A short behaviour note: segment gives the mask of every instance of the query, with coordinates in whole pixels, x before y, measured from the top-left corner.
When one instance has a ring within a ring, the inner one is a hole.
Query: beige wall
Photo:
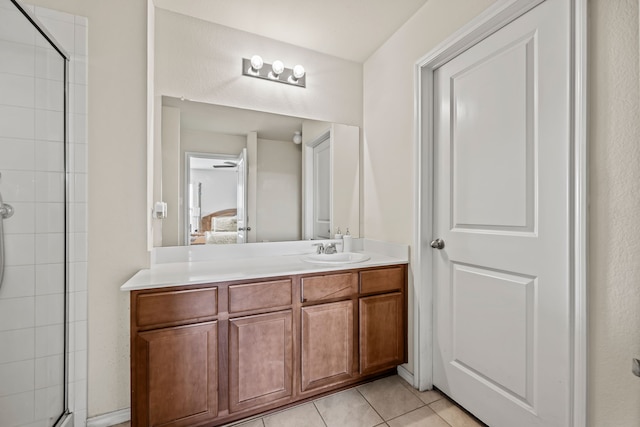
[[[412,245],[414,236],[414,211],[416,207],[414,201],[414,68],[416,61],[491,4],[494,0],[430,0],[398,31],[364,63],[364,94],[363,103],[364,131],[363,161],[364,235],[369,238]],[[414,369],[413,323],[409,321],[409,361],[407,368],[411,373]],[[413,319],[413,302],[415,294],[412,281],[410,279],[409,296],[409,319]]]
[[[640,210],[640,158],[638,0],[590,0],[589,67],[590,199],[590,224],[589,327],[588,410],[589,426],[637,426],[640,418],[640,379],[631,375],[631,357],[640,357],[640,230],[637,224]],[[492,2],[468,0],[430,0],[417,14],[364,64],[364,144],[365,236],[372,238],[412,244],[414,232],[413,163],[413,64],[442,40]]]
[[[297,145],[290,141],[281,141],[258,139],[257,148],[257,216],[253,221],[250,217],[250,223],[255,223],[256,242],[271,241],[300,240],[302,215],[301,211],[302,155],[301,145]]]
[[[589,382],[589,425],[593,427],[608,426],[636,427],[640,422],[640,378],[631,375],[631,357],[640,358],[640,225],[640,121],[638,0],[590,0],[589,90],[590,178],[590,264],[589,287],[590,309]]]

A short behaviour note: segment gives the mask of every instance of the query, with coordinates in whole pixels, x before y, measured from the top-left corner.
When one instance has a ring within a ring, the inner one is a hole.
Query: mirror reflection
[[[358,229],[358,204],[359,192],[357,174],[359,131],[356,127],[197,102],[162,96],[161,157],[162,200],[168,205],[167,217],[161,222],[161,239],[155,246],[226,244],[252,242],[271,242],[330,237],[337,227]],[[338,173],[341,167],[332,168],[332,159],[336,154],[355,166],[345,177],[332,175],[333,169]],[[344,218],[344,224],[335,224],[335,218]]]

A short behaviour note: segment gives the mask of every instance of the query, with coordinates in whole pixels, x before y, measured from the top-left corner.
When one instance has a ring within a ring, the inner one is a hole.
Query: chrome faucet
[[[324,253],[327,254],[333,254],[337,253],[337,249],[335,243],[329,243],[325,245],[324,249]]]
[[[321,243],[316,243],[316,244],[311,245],[316,247],[316,254],[320,254],[324,253],[325,249],[323,244]]]

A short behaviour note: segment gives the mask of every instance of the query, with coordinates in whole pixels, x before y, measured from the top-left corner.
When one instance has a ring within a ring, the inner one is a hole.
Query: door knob
[[[445,243],[443,239],[437,238],[430,243],[430,246],[435,249],[442,249],[445,247]]]

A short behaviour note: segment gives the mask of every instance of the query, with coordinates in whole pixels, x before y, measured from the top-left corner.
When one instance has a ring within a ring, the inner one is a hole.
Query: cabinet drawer
[[[229,286],[229,313],[234,313],[246,311],[286,306],[292,304],[292,282],[290,279],[246,284]]]
[[[136,302],[136,321],[138,327],[145,327],[155,325],[184,322],[199,320],[200,319],[211,318],[217,315],[217,288],[207,288],[205,289],[199,289],[162,292],[138,295]]]
[[[364,271],[360,272],[360,293],[386,292],[389,291],[401,290],[404,286],[405,276],[403,267],[384,268],[383,269]]]
[[[342,274],[337,274],[309,277],[305,277],[301,279],[302,285],[301,302],[306,302],[317,301],[350,296],[357,293],[357,277],[355,273],[344,273]]]

